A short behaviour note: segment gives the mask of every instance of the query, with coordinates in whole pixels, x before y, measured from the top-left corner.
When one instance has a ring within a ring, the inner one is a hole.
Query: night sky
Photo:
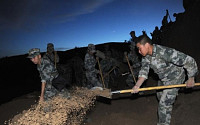
[[[0,57],[26,54],[30,48],[40,48],[42,52],[46,51],[46,47],[49,42],[53,43],[57,51],[62,51],[78,47],[85,47],[90,43],[97,44],[109,42],[123,42],[130,39],[129,31],[135,30],[136,36],[141,35],[143,30],[151,37],[150,32],[153,32],[155,26],[161,26],[162,17],[166,14],[166,9],[168,9],[172,21],[174,21],[173,13],[180,13],[185,11],[182,4],[182,0],[0,0]]]

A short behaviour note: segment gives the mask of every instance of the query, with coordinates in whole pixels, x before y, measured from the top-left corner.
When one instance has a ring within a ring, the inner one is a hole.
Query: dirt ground
[[[122,125],[120,124],[128,125],[155,125],[157,122],[157,109],[158,103],[154,92],[150,93],[146,92],[142,95],[123,94],[115,96],[112,100],[101,98],[96,101],[96,104],[87,115],[85,122],[81,125]],[[179,93],[178,97],[174,105],[171,125],[199,125],[200,121],[200,106],[199,108],[200,102],[200,87],[196,87],[191,91],[186,91],[182,88]],[[5,121],[7,121],[24,110],[29,109],[31,105],[35,104],[38,97],[39,92],[36,92],[17,98],[7,103],[0,105],[0,124],[3,125]]]
[[[110,104],[110,105],[98,102],[95,109],[87,115],[89,119],[86,125],[140,125],[156,125],[157,119],[157,109],[158,103],[155,94],[152,95],[142,96],[137,98],[133,98],[133,97],[116,100],[112,100],[112,104]],[[198,99],[200,95],[200,91],[198,90],[188,94],[180,92],[178,97],[175,103],[172,116],[172,120],[171,125],[199,125],[200,121],[199,116],[200,118],[200,100]]]

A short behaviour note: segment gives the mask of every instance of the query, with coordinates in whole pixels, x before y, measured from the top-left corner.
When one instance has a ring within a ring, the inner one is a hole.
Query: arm
[[[47,83],[51,82],[52,78],[51,79],[51,74],[54,68],[53,63],[52,65],[48,59],[47,60],[43,60],[43,62],[39,70],[41,79],[41,89],[40,100],[38,101],[43,101],[44,99],[44,95],[46,83]]]
[[[141,86],[146,79],[143,77],[139,77],[138,80],[135,85],[132,89],[133,89],[132,93],[138,93],[139,91],[140,86]]]
[[[193,87],[194,85],[194,78],[198,72],[198,68],[196,62],[192,57],[181,52],[177,51],[173,49],[172,50],[171,52],[173,52],[169,55],[171,55],[169,59],[169,61],[176,65],[181,66],[185,69],[186,69],[188,77],[188,81],[186,83],[188,88],[189,87]],[[169,51],[168,52],[169,54]]]
[[[142,65],[141,69],[139,73],[138,79],[135,85],[132,89],[133,89],[132,93],[138,93],[139,91],[140,86],[143,84],[143,83],[148,77],[149,70],[150,66],[149,65],[149,61],[145,58],[143,58],[142,61]]]
[[[41,89],[40,100],[38,101],[43,102],[44,100],[44,92],[46,84],[45,82],[42,82],[41,87]]]

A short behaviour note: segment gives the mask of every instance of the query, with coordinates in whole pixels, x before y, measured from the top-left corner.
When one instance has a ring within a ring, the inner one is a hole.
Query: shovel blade
[[[98,96],[110,99],[112,99],[112,94],[110,89],[104,88],[102,89],[93,89],[92,91]]]

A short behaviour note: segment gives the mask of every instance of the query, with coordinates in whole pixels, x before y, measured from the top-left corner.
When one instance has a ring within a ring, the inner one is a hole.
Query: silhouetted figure
[[[176,21],[180,21],[183,15],[183,13],[174,13],[173,16],[175,17]]]
[[[156,44],[160,44],[161,42],[161,32],[158,27],[159,26],[156,26],[154,31],[152,32],[154,33],[151,33],[152,38],[152,42]]]
[[[130,33],[131,39],[130,38],[129,42],[135,42],[137,38],[135,34],[135,31],[131,31]]]
[[[166,10],[166,14],[163,18],[162,22],[162,26],[165,26],[163,27],[167,26],[168,22],[168,18],[169,14],[168,10]]]
[[[144,35],[148,35],[145,33],[147,32],[143,30],[142,33]]]

